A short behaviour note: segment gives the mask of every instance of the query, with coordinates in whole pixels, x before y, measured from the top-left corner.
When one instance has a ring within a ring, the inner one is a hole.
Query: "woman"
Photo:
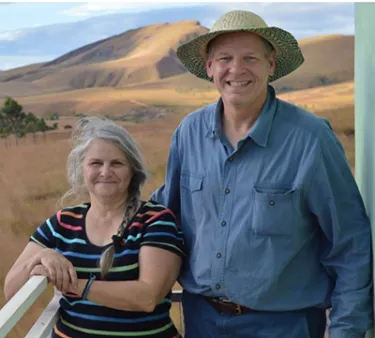
[[[73,136],[74,147],[68,158],[68,177],[72,188],[65,196],[75,195],[81,198],[88,197],[89,202],[60,210],[38,227],[22,253],[6,276],[4,291],[7,299],[11,298],[32,275],[45,275],[63,295],[60,301],[60,316],[51,337],[138,337],[161,338],[180,337],[169,316],[171,304],[170,291],[178,276],[184,255],[184,244],[182,234],[170,210],[152,201],[140,202],[140,189],[147,177],[141,155],[133,139],[123,128],[108,120],[93,117],[80,120]]]

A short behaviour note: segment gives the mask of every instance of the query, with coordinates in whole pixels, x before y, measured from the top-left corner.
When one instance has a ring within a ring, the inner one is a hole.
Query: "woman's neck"
[[[126,206],[126,200],[124,197],[123,199],[107,201],[99,200],[95,198],[91,198],[91,206],[89,210],[92,216],[99,220],[108,221],[116,219],[120,217],[123,218]]]

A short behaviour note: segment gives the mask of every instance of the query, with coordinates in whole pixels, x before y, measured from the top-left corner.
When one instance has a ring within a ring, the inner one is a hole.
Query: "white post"
[[[374,131],[375,123],[375,26],[374,22],[375,12],[375,3],[356,3],[355,6],[355,107],[355,153],[356,157],[355,166],[356,178],[368,213],[372,224],[372,233],[373,243],[375,243],[375,181],[374,177],[375,173],[375,135]],[[373,329],[365,335],[368,338],[375,338]]]
[[[44,276],[34,276],[26,282],[23,286],[3,307],[0,311],[0,338],[5,337],[8,333],[17,323],[22,317],[29,308],[38,298],[40,296],[47,286],[48,282],[47,278]]]

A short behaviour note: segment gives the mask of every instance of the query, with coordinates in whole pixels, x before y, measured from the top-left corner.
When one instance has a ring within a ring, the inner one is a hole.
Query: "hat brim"
[[[187,70],[198,77],[212,82],[206,72],[206,55],[208,43],[218,36],[226,33],[243,32],[248,32],[256,34],[269,41],[276,50],[276,60],[275,73],[269,78],[269,82],[272,82],[291,73],[299,67],[304,62],[304,58],[297,41],[290,33],[277,27],[268,27],[266,28],[243,29],[223,30],[209,33],[201,35],[190,41],[183,44],[177,48],[177,55],[180,60]]]

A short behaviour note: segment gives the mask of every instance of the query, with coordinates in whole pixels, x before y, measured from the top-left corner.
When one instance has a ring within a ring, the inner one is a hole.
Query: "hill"
[[[13,69],[0,73],[0,83],[28,83],[35,87],[49,89],[53,88],[56,92],[95,87],[111,87],[115,88],[146,81],[153,81],[187,72],[177,58],[175,51],[179,44],[207,31],[208,30],[195,21],[181,21],[173,24],[157,24],[131,30],[121,34],[93,43],[72,51],[50,62]]]
[[[281,79],[274,82],[274,86],[280,91],[287,91],[310,88],[353,80],[354,78],[354,36],[340,35],[327,35],[299,40],[300,47],[305,57],[305,62],[296,71]]]

